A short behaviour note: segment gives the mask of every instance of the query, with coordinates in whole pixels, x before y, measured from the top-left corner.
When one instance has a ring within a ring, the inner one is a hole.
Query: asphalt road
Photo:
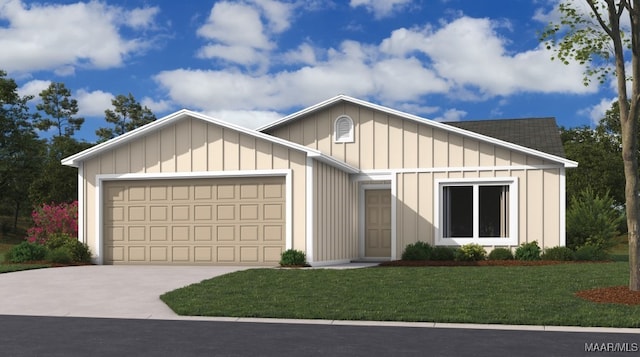
[[[579,356],[604,354],[585,351],[585,344],[618,344],[613,348],[625,348],[635,353],[621,353],[625,355],[635,355],[640,353],[632,350],[640,344],[640,334],[501,330],[367,326],[349,326],[298,324],[164,320],[18,316],[0,315],[0,356],[226,356],[467,356]]]

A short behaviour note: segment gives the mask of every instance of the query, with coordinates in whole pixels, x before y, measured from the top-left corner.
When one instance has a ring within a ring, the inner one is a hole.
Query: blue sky
[[[222,1],[79,1],[59,0],[37,1],[0,0],[0,67],[19,83],[21,94],[36,95],[52,81],[65,83],[79,102],[80,115],[87,119],[77,138],[94,142],[96,128],[105,126],[104,113],[114,95],[131,93],[160,117],[185,108],[248,127],[254,128],[339,94],[345,94],[438,121],[556,116],[560,125],[571,127],[594,124],[610,106],[615,94],[610,83],[586,87],[582,84],[583,68],[577,64],[563,65],[550,59],[552,55],[538,41],[538,34],[550,20],[557,19],[557,0],[503,0],[481,1],[459,0],[323,0],[289,1],[262,0]]]

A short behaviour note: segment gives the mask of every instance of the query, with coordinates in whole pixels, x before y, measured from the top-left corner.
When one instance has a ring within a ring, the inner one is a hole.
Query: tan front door
[[[388,189],[370,189],[365,191],[365,257],[383,257],[387,258],[391,256],[391,191]]]
[[[285,245],[285,186],[283,177],[260,177],[256,178],[229,178],[132,181],[118,181],[106,182],[104,189],[103,233],[106,264],[277,264]]]

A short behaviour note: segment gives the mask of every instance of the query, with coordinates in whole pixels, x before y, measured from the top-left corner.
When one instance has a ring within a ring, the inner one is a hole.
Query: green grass
[[[205,281],[164,294],[160,298],[177,313],[181,315],[352,320],[424,321],[433,322],[584,326],[640,327],[640,306],[632,306],[592,303],[573,296],[578,290],[628,284],[628,264],[623,262],[517,267],[427,267],[371,268],[348,270],[312,269],[297,270],[275,269],[257,269],[238,272]]]

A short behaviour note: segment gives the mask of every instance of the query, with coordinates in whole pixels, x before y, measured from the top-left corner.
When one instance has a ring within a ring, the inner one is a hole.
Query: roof
[[[126,143],[187,117],[195,118],[249,135],[258,138],[287,147],[307,154],[307,156],[349,173],[357,173],[359,170],[347,164],[317,150],[263,133],[210,117],[203,114],[183,109],[112,139],[94,146],[74,155],[68,157],[61,160],[62,165],[78,167],[81,162]]]
[[[560,157],[565,157],[565,155],[555,118],[550,117],[544,118],[505,119],[449,122],[444,122],[446,124],[516,144]]]
[[[553,120],[553,131],[548,121],[529,123],[525,122],[529,127],[512,124],[508,124],[509,128],[513,125],[514,129],[500,129],[487,130],[491,126],[487,123],[477,126],[482,129],[473,130],[462,126],[471,124],[459,124],[472,122],[456,122],[459,126],[438,122],[369,102],[344,95],[339,95],[299,111],[256,129],[262,132],[279,127],[340,102],[348,102],[395,116],[458,134],[463,136],[472,138],[541,158],[561,164],[568,168],[577,167],[578,163],[565,158],[557,127],[553,118],[543,118]],[[545,127],[544,132],[534,135],[530,134],[536,130],[534,123]],[[548,144],[538,144],[548,139]],[[504,123],[504,120],[495,120],[499,123]],[[511,131],[515,134],[503,135]],[[526,129],[531,132],[522,132]],[[531,138],[525,139],[528,134]],[[492,125],[498,128],[499,125]],[[530,143],[537,143],[536,146]],[[492,122],[492,120],[483,122]]]

